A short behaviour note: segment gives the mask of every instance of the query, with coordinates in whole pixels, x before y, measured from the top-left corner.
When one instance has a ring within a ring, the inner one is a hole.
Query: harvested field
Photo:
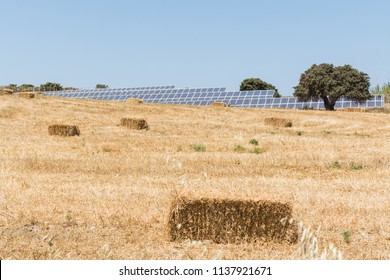
[[[146,121],[147,120],[142,119],[128,118],[122,118],[120,122],[121,126],[124,126],[131,129],[138,129],[136,130],[148,129],[149,127]]]
[[[291,204],[269,201],[234,200],[218,199],[209,199],[205,198],[196,200],[185,198],[179,198],[172,207],[171,214],[169,221],[170,235],[172,241],[195,240],[211,240],[216,243],[226,243],[253,242],[259,241],[263,242],[270,241],[295,243],[297,240],[297,228],[288,234],[290,224],[282,224],[282,219],[292,219],[292,208]]]
[[[57,124],[55,125],[50,125],[48,128],[49,135],[68,136],[79,136],[80,134],[80,130],[78,126],[72,125],[65,125]]]
[[[278,127],[292,127],[292,123],[291,120],[281,118],[277,118],[273,117],[271,118],[265,118],[264,120],[264,124],[271,126]]]
[[[210,259],[306,259],[299,252],[301,238],[295,244],[262,240],[254,242],[222,243],[188,240],[171,242],[168,219],[171,208],[179,196],[199,201],[269,201],[292,204],[292,218],[302,222],[304,227],[320,228],[317,238],[320,253],[332,242],[342,253],[343,259],[390,259],[390,140],[390,114],[307,110],[248,109],[230,107],[220,111],[211,107],[147,104],[141,106],[124,102],[72,99],[54,97],[26,100],[3,94],[0,98],[0,183],[0,259]],[[76,124],[83,130],[79,137],[48,137],[47,130],[51,124]],[[123,116],[146,119],[151,128],[148,132],[126,129],[117,124]],[[264,119],[276,116],[292,121],[294,127],[286,129],[265,125]],[[194,144],[205,146],[205,150],[201,153],[190,147]],[[241,153],[233,150],[239,145],[245,148]],[[256,139],[257,145],[250,144],[250,139]],[[252,152],[256,148],[262,149],[261,153]],[[299,137],[295,131],[303,132]]]

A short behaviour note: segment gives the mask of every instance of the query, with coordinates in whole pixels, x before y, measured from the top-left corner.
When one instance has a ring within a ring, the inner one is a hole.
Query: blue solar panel
[[[305,108],[324,109],[323,100],[310,100],[306,102],[298,102],[297,98],[293,97],[289,97],[273,98],[275,90],[247,91],[233,91],[227,92],[225,88],[186,88],[178,89],[173,86],[154,86],[152,87],[140,87],[128,88],[106,89],[91,89],[71,90],[52,92],[54,91],[45,92],[46,95],[51,96],[55,95],[61,97],[94,99],[107,100],[126,100],[129,98],[136,98],[141,99],[147,103],[179,104],[196,105],[209,105],[213,102],[224,102],[230,106],[240,107],[261,108],[288,108],[301,109]],[[384,95],[374,95],[371,99],[364,102],[357,103],[341,97],[336,103],[335,108],[368,107],[384,107]]]

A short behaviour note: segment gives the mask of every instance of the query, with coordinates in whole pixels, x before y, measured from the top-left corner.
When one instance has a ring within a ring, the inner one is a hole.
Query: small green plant
[[[249,142],[249,144],[256,145],[257,147],[258,144],[258,140],[256,139],[251,139]]]
[[[256,147],[252,150],[251,151],[252,153],[259,154],[264,152],[264,149],[263,149],[259,147]]]
[[[329,166],[332,168],[340,169],[341,168],[341,164],[337,161],[335,161]]]
[[[352,169],[355,170],[361,170],[365,167],[364,166],[360,164],[356,164],[352,163],[351,166]]]
[[[356,132],[353,134],[358,137],[369,137],[369,134],[365,134]]]
[[[348,244],[350,244],[351,240],[350,239],[351,235],[352,235],[350,231],[344,231],[342,234],[344,241]]]
[[[333,132],[330,131],[323,131],[324,134],[329,135]]]
[[[206,151],[206,147],[203,145],[195,144],[193,144],[189,146],[195,151],[198,152],[204,152]]]
[[[246,150],[246,148],[240,145],[236,145],[234,148],[234,151],[237,152],[245,152]]]
[[[296,131],[296,135],[301,136],[302,135],[302,131]]]

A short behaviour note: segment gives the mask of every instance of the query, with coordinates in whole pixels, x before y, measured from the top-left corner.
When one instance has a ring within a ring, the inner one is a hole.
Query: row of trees
[[[353,101],[360,102],[364,101],[372,97],[372,96],[369,90],[370,86],[370,80],[368,75],[356,69],[349,65],[340,66],[336,67],[332,64],[323,63],[318,65],[314,64],[300,76],[299,84],[294,87],[294,96],[296,96],[301,103],[312,99],[317,101],[322,98],[326,110],[334,110],[335,105],[337,100],[342,97],[345,97]],[[280,96],[276,88],[271,84],[265,82],[258,78],[251,78],[241,81],[240,90],[275,90],[275,97]]]
[[[5,88],[9,88],[15,92],[30,91],[52,91],[69,90],[73,90],[78,88],[70,87],[66,87],[64,88],[60,83],[56,83],[48,82],[47,83],[37,86],[30,84],[23,84],[19,85],[15,84],[10,84]],[[102,84],[97,84],[95,88],[100,89],[108,88],[108,85]]]

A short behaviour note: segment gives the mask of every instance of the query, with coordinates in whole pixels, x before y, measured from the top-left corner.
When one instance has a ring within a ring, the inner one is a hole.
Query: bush
[[[256,139],[251,139],[249,142],[249,144],[256,145],[258,145],[258,140]]]

